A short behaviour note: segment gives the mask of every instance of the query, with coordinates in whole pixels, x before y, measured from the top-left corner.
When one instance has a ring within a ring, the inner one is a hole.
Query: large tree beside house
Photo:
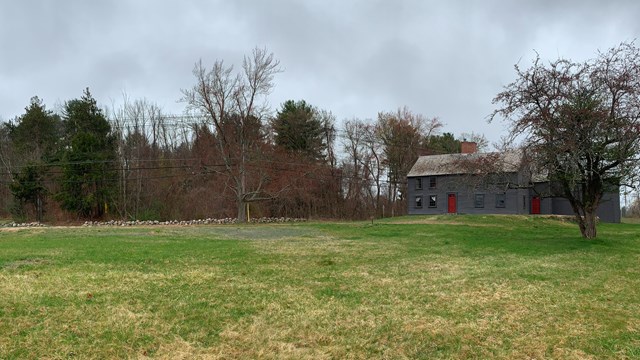
[[[548,196],[561,196],[567,199],[571,205],[583,237],[596,238],[596,211],[605,193],[616,189],[621,185],[637,184],[640,147],[640,51],[634,43],[623,43],[605,52],[599,52],[597,57],[581,63],[560,59],[547,63],[537,56],[529,68],[524,69],[516,65],[516,80],[507,86],[495,98],[493,103],[498,105],[490,119],[503,118],[510,124],[510,141],[515,145],[516,139],[530,159],[534,171],[546,174],[551,183],[558,184]]]

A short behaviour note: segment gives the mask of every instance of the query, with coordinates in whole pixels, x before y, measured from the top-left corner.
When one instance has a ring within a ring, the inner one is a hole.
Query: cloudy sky
[[[40,96],[51,110],[68,100],[79,97],[86,86],[102,106],[118,105],[124,92],[132,99],[145,98],[160,105],[167,114],[181,114],[185,106],[178,102],[181,89],[190,87],[194,81],[191,71],[196,60],[210,66],[217,58],[236,65],[255,47],[265,47],[279,59],[284,71],[275,78],[276,86],[268,101],[274,109],[287,99],[301,99],[334,113],[339,120],[354,118],[376,118],[378,111],[391,111],[403,106],[429,117],[439,117],[446,125],[444,130],[459,135],[463,132],[483,133],[494,142],[505,132],[502,123],[487,124],[486,117],[493,110],[492,99],[502,86],[514,80],[513,64],[528,64],[537,52],[545,59],[564,57],[580,61],[594,56],[596,52],[640,37],[640,2],[635,0],[529,1],[493,0],[474,1],[366,0],[100,0],[21,0],[0,2],[0,119],[7,120],[21,114],[33,95]]]

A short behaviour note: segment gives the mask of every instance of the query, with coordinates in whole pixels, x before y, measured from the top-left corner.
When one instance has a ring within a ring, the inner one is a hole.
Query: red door
[[[531,214],[540,214],[541,205],[541,201],[539,196],[533,196],[531,202]]]
[[[450,193],[452,194],[448,194],[448,213],[456,213],[457,211],[457,205],[456,194]]]

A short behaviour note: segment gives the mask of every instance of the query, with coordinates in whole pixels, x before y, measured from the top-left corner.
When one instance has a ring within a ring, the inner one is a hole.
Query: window
[[[415,207],[418,208],[422,208],[422,196],[416,196],[415,199]]]
[[[430,195],[429,198],[429,207],[433,208],[437,207],[437,195]]]
[[[429,179],[429,188],[433,189],[436,188],[436,178],[435,176],[431,176]]]
[[[415,181],[415,189],[422,189],[422,178],[416,178]]]
[[[474,205],[475,208],[484,208],[484,194],[475,194]]]
[[[496,194],[496,198],[495,207],[498,208],[505,208],[506,196],[505,192],[501,194]]]

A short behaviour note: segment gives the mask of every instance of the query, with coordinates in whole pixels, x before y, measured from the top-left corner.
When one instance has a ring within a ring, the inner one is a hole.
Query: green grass
[[[437,217],[407,217],[370,223],[321,223],[276,225],[122,228],[29,229],[0,232],[0,359],[85,358],[239,358],[340,359],[344,358],[505,359],[559,358],[564,359],[640,359],[640,224],[601,224],[597,241],[582,240],[575,224],[542,218],[498,216],[445,216]]]

